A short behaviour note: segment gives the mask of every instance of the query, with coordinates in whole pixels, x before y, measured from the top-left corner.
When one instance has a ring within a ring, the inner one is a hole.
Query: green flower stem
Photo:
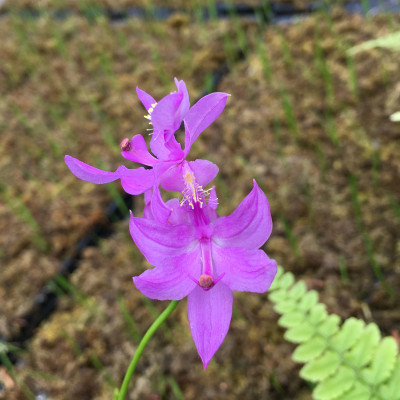
[[[177,300],[173,300],[163,312],[159,316],[149,328],[139,344],[139,345],[127,370],[122,384],[118,394],[117,400],[124,400],[127,393],[130,381],[140,358],[147,344],[151,338],[157,330],[167,318],[174,310],[180,302]]]

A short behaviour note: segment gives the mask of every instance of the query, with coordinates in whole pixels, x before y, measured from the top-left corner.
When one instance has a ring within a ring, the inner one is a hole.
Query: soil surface
[[[98,1],[94,0],[4,0],[3,9],[8,11],[25,10],[40,10],[50,9],[54,10],[67,9],[80,10],[106,8],[112,10],[121,10],[134,7],[149,9],[156,7],[177,9],[190,12],[202,8],[209,9],[216,6],[233,4],[232,5],[260,6],[267,7],[270,5],[280,4],[290,6],[294,6],[301,10],[306,8],[310,5],[318,4],[333,5],[342,5],[351,1],[348,0],[325,0],[321,1],[311,0],[275,0],[271,1],[265,0],[261,1],[257,0],[230,0],[226,2],[222,1],[195,0],[190,2],[182,0],[114,0],[102,0]]]
[[[119,141],[148,128],[135,89],[137,85],[159,99],[173,89],[173,76],[186,80],[192,104],[210,84],[212,73],[226,63],[230,69],[216,90],[231,93],[225,112],[196,140],[190,155],[192,159],[207,158],[219,165],[220,174],[216,181],[220,215],[230,214],[251,189],[254,177],[269,199],[274,225],[273,233],[264,248],[268,255],[319,292],[328,309],[344,318],[353,316],[378,323],[383,334],[398,337],[400,274],[400,125],[390,121],[389,116],[400,109],[400,53],[378,48],[349,56],[348,48],[399,29],[400,17],[388,15],[364,19],[335,8],[331,14],[318,14],[289,26],[264,26],[248,21],[199,21],[181,13],[163,21],[132,20],[122,24],[112,24],[101,18],[90,21],[77,15],[59,22],[46,17],[23,20],[13,13],[0,19],[0,51],[5,61],[0,64],[0,265],[0,337],[7,339],[17,335],[37,293],[54,274],[79,239],[96,223],[104,222],[104,212],[110,201],[118,195],[119,185],[95,185],[77,180],[62,162],[65,153],[101,168],[114,170],[121,164],[132,166],[119,153]],[[114,234],[84,251],[79,268],[72,275],[56,312],[37,329],[15,367],[15,377],[0,366],[1,399],[29,399],[30,393],[47,395],[52,399],[111,399],[143,334],[166,303],[147,300],[135,288],[130,278],[150,267],[130,239],[127,219],[113,224]],[[233,318],[228,336],[205,372],[190,336],[185,300],[152,339],[139,364],[128,399],[261,399],[311,399],[311,387],[297,376],[300,366],[290,360],[294,346],[285,342],[267,294],[235,293]],[[140,211],[142,200],[137,198],[134,207]]]

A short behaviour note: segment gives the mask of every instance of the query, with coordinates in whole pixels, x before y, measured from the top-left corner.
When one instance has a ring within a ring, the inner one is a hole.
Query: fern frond
[[[269,299],[275,303],[274,310],[281,315],[278,324],[287,329],[284,336],[287,341],[299,344],[293,354],[293,360],[305,364],[299,373],[301,377],[316,384],[313,394],[314,400],[400,400],[400,361],[397,344],[393,337],[382,338],[378,327],[373,322],[367,325],[362,321],[352,317],[348,319],[340,326],[341,320],[339,316],[327,313],[325,305],[318,302],[318,293],[313,290],[308,291],[303,281],[295,282],[294,276],[289,272],[285,274],[280,266],[277,275],[270,289]]]

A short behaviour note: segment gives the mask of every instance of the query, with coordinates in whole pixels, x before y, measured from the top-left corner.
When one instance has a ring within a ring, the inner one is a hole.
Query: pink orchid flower
[[[133,136],[132,140],[124,139],[121,143],[121,155],[127,159],[153,168],[148,170],[142,167],[135,169],[131,169],[121,166],[114,172],[106,171],[96,168],[68,155],[65,156],[65,161],[71,172],[80,179],[97,184],[103,184],[120,179],[123,189],[128,193],[134,195],[141,194],[159,184],[166,190],[170,190],[171,184],[176,187],[174,183],[176,176],[181,176],[182,170],[181,162],[187,157],[192,145],[201,132],[205,130],[221,113],[225,106],[228,94],[218,92],[212,93],[200,99],[194,106],[190,108],[189,98],[185,83],[176,79],[177,92],[173,92],[166,96],[157,103],[152,96],[137,88],[138,97],[146,109],[153,128],[153,133],[150,146],[154,156],[149,152],[144,138],[140,134]],[[183,151],[174,134],[179,128],[183,120],[185,127],[185,147]],[[203,163],[209,165],[209,171],[213,168],[215,175],[210,179],[213,179],[218,171],[217,167],[209,161],[201,160],[196,160],[197,164]],[[192,167],[196,169],[194,163]]]
[[[139,218],[131,215],[130,230],[132,238],[146,258],[155,268],[147,270],[139,276],[133,278],[136,287],[147,297],[160,300],[178,300],[188,297],[188,315],[192,336],[205,369],[222,343],[228,331],[232,313],[232,291],[266,292],[274,279],[277,268],[276,262],[270,259],[260,248],[267,240],[272,230],[272,222],[267,198],[254,180],[253,189],[230,216],[221,217],[216,213],[217,200],[214,188],[209,194],[208,202],[198,176],[207,175],[207,171],[194,171],[190,163],[183,161],[180,179],[184,197],[181,203],[176,199],[163,203],[157,186],[151,199],[147,196],[144,218]]]

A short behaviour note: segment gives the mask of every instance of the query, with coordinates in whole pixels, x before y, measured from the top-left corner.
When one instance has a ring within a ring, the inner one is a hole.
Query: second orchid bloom
[[[145,193],[146,204],[142,218],[131,215],[130,230],[133,240],[148,261],[154,267],[133,278],[136,287],[147,297],[160,300],[178,300],[188,297],[188,316],[192,336],[205,368],[222,343],[228,331],[232,313],[232,291],[266,292],[276,275],[276,262],[270,259],[260,247],[266,242],[272,231],[272,222],[267,198],[254,180],[251,192],[230,216],[220,217],[217,212],[217,200],[215,189],[205,190],[204,187],[214,179],[218,172],[218,166],[206,160],[185,161],[195,139],[223,112],[228,94],[224,93],[213,93],[201,99],[191,108],[185,82],[175,79],[177,90],[157,102],[148,94],[137,88],[138,96],[147,111],[153,130],[150,146],[153,155],[149,153],[144,139],[140,134],[121,142],[122,157],[153,168],[129,169],[121,165],[115,172],[102,171],[70,156],[65,156],[66,164],[77,177],[86,181],[100,184],[120,179],[125,192],[135,195]],[[164,203],[158,186],[166,190],[179,191],[182,195],[182,199],[174,199]],[[185,149],[175,139],[175,133],[180,127],[183,120],[185,129]]]

